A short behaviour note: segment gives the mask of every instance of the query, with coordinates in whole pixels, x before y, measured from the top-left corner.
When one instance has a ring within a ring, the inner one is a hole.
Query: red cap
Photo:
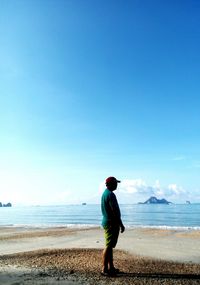
[[[114,177],[108,177],[106,180],[106,184],[108,184],[115,183],[115,182],[119,183],[122,182],[118,180]]]

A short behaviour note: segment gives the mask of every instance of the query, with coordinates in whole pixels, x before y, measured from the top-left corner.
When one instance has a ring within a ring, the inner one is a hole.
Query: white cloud
[[[145,181],[141,179],[131,179],[127,180],[123,180],[120,186],[119,185],[118,195],[120,199],[123,203],[128,202],[132,203],[133,202],[143,201],[147,199],[151,196],[155,196],[158,198],[164,198],[172,202],[185,202],[186,200],[190,200],[191,196],[191,194],[181,186],[180,186],[175,183],[171,183],[166,186],[161,186],[160,182],[161,181],[157,180],[151,185],[149,184]]]
[[[141,179],[136,179],[130,180],[126,179],[128,180],[123,180],[120,186],[120,192],[129,193],[129,194],[133,193],[137,193],[144,194],[147,192],[151,192],[151,190],[147,184],[146,183],[146,182]]]
[[[166,192],[168,189],[169,193],[168,191],[168,196],[171,195],[179,195],[186,194],[186,190],[185,190],[180,186],[179,186],[176,184],[169,184],[167,190],[166,188]]]

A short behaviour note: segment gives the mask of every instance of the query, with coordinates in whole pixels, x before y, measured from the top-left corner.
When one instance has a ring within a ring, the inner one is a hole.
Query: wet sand
[[[139,228],[126,230],[126,232],[120,235],[117,247],[114,251],[114,257],[117,267],[126,272],[114,278],[105,277],[100,275],[101,267],[101,255],[104,244],[103,230],[99,228],[85,229],[50,228],[46,229],[36,228],[21,228],[5,227],[0,229],[0,284],[78,284],[176,284],[200,284],[200,255],[199,251],[200,245],[200,232],[191,230],[179,231],[170,230],[146,229]]]

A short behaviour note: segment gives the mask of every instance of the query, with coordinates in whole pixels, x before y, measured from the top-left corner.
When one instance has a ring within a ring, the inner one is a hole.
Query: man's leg
[[[111,269],[111,272],[114,268],[113,259],[113,248],[110,248],[109,259],[108,263],[110,271]]]
[[[112,270],[114,269],[113,260],[113,248],[111,247],[106,247],[103,252],[103,272],[108,272],[108,270]]]
[[[106,272],[104,273],[108,272],[108,266],[110,258],[110,247],[106,247],[103,251],[103,267],[102,272]]]
[[[119,232],[117,227],[117,232],[115,228],[109,227],[105,230],[106,247],[103,252],[103,267],[102,271],[106,273],[109,272],[114,272],[113,255],[113,248],[116,244],[117,242]]]
[[[104,273],[108,274],[112,276],[115,276],[116,274],[113,262],[113,248],[111,247],[106,247],[103,252],[103,264],[102,273]]]

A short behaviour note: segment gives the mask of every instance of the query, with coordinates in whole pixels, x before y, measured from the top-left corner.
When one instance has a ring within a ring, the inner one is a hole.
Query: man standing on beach
[[[113,249],[116,246],[118,239],[120,229],[122,234],[125,230],[125,228],[123,224],[121,219],[121,215],[119,207],[116,196],[113,192],[117,189],[117,185],[121,182],[114,177],[108,177],[106,180],[106,187],[107,187],[102,195],[101,202],[101,208],[103,217],[102,224],[103,227],[105,232],[105,238],[106,246],[103,252],[103,265],[102,274],[108,276],[114,276],[119,270],[114,267],[113,260]]]

